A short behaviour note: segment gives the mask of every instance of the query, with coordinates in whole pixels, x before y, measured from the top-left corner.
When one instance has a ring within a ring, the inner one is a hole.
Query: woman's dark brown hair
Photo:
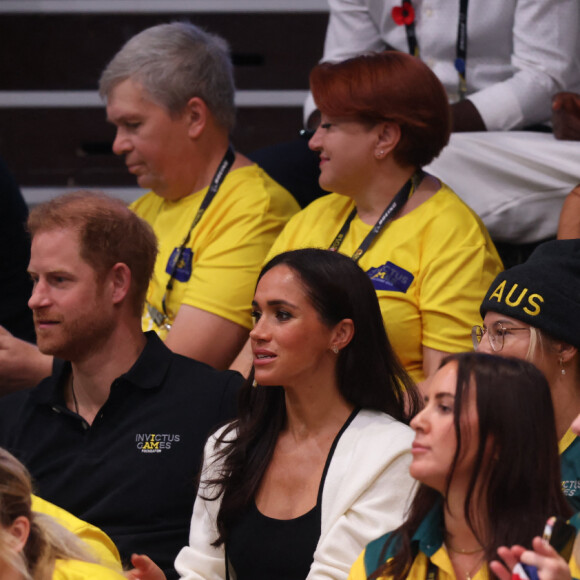
[[[446,357],[440,365],[457,364],[457,378],[454,411],[454,419],[457,447],[447,479],[448,489],[462,450],[461,416],[466,408],[468,398],[475,396],[479,428],[477,453],[464,505],[464,515],[469,526],[485,550],[485,557],[488,562],[497,557],[496,553],[498,546],[519,544],[530,548],[533,537],[540,534],[548,517],[557,516],[569,517],[573,512],[562,493],[557,437],[549,387],[542,373],[530,363],[519,359],[498,357],[480,353],[464,353]],[[444,500],[440,493],[422,484],[411,506],[407,520],[390,535],[383,549],[383,555],[395,550],[394,556],[371,575],[371,579],[385,575],[398,580],[405,579],[417,553],[412,541],[413,535],[428,513]],[[487,506],[487,513],[481,514],[480,506]],[[475,525],[483,521],[484,530]],[[478,497],[476,490],[482,490],[482,497]]]
[[[355,332],[351,341],[338,355],[336,375],[339,390],[343,397],[355,407],[382,411],[405,423],[415,414],[421,403],[415,386],[395,355],[386,334],[376,293],[370,279],[352,259],[339,253],[316,249],[303,249],[283,253],[272,259],[262,270],[259,280],[270,270],[283,264],[294,272],[323,323],[331,327],[347,317],[353,321]],[[217,479],[202,482],[202,486],[209,485],[218,491],[208,499],[223,497],[217,520],[219,536],[214,545],[220,545],[227,537],[229,528],[238,516],[253,499],[272,456],[277,438],[287,419],[283,387],[252,387],[253,371],[240,392],[239,419],[223,432],[218,441],[222,448],[217,457],[225,462]]]

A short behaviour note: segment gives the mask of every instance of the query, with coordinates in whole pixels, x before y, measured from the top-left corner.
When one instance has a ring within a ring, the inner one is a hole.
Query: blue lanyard
[[[454,65],[459,77],[458,91],[460,100],[464,100],[466,95],[467,88],[466,83],[467,34],[467,22],[468,0],[460,0],[458,27],[456,45],[456,57]],[[405,24],[409,53],[416,57],[420,58],[420,52],[416,35],[414,20],[410,24]],[[405,4],[412,6],[411,0],[402,0],[403,10],[406,10]]]

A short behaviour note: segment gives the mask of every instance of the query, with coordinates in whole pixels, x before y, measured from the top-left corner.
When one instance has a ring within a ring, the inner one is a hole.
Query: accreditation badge
[[[171,275],[173,272],[173,278],[181,282],[186,282],[190,279],[192,271],[193,252],[191,248],[183,248],[180,255],[181,248],[174,248],[168,261],[166,267],[166,273]]]

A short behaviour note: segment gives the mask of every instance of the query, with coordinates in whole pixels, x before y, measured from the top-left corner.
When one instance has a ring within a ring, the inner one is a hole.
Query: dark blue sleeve
[[[0,446],[10,451],[13,450],[17,440],[18,434],[21,431],[26,420],[24,416],[27,402],[29,397],[30,390],[27,390],[0,397]]]
[[[221,403],[220,407],[221,411],[221,422],[223,423],[228,422],[236,418],[238,413],[238,397],[239,391],[244,382],[244,378],[240,373],[233,371],[226,371],[227,377],[223,390]]]

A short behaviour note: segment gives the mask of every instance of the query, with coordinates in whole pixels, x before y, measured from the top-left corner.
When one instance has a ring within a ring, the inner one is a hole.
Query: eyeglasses
[[[490,346],[494,352],[499,352],[503,349],[505,336],[513,331],[526,330],[530,330],[530,327],[509,327],[505,326],[500,322],[494,322],[489,328],[476,325],[472,327],[471,336],[474,348],[477,349],[484,335],[487,334]]]

